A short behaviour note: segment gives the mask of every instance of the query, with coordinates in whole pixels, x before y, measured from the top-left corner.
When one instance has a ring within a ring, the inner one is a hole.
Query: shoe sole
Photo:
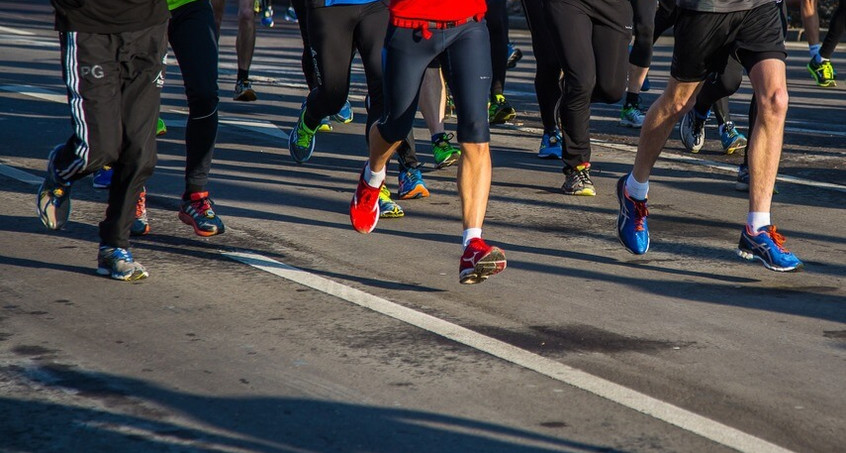
[[[596,196],[596,192],[595,189],[583,189],[576,191],[571,192],[565,191],[562,188],[562,193],[566,195],[577,196]]]
[[[621,120],[619,123],[620,126],[629,127],[627,128],[641,129],[643,124],[639,125],[630,121],[625,120]]]
[[[380,218],[400,218],[404,217],[404,212],[400,211],[401,212],[386,211],[388,212],[380,212]]]
[[[762,258],[756,255],[750,251],[738,248],[736,251],[737,255],[743,259],[750,262],[756,260],[760,261],[767,269],[778,272],[798,272],[802,270],[805,264],[800,264],[796,266],[787,268],[772,265]]]
[[[424,187],[418,186],[408,192],[403,194],[398,194],[398,198],[403,200],[429,197],[430,195],[429,191]]]
[[[246,102],[251,102],[257,100],[257,95],[254,90],[249,89],[233,97],[233,100],[237,101]]]
[[[204,237],[208,237],[225,233],[225,228],[221,228],[214,231],[209,231],[201,230],[196,224],[191,216],[180,211],[178,215],[181,221],[186,224],[192,227],[197,235]]]
[[[684,133],[683,135],[682,128],[683,130],[682,124],[687,122],[688,115],[686,113],[680,121],[678,128],[679,138],[681,142],[685,149],[694,154],[698,154],[704,144],[704,143],[698,147],[692,146],[688,146],[684,138]]]
[[[499,116],[495,117],[488,122],[492,125],[494,125],[503,124],[516,118],[517,115],[515,111],[511,113],[506,114],[503,116]]]
[[[497,247],[492,247],[491,251],[485,256],[478,261],[473,269],[464,271],[460,276],[459,280],[460,284],[475,284],[482,283],[490,277],[501,272],[507,267],[507,263],[504,252]]]
[[[342,117],[337,115],[333,115],[332,119],[337,122],[343,124],[349,124],[353,122],[354,118],[352,116],[348,118]]]
[[[453,165],[458,162],[460,156],[453,157],[451,156],[441,162],[436,164],[436,169],[439,169],[446,168]]]
[[[99,267],[98,268],[96,273],[103,276],[107,276],[113,279],[121,281],[136,281],[150,277],[149,274],[146,270],[142,271],[136,271],[129,274],[124,275],[116,274],[112,273],[110,269]]]

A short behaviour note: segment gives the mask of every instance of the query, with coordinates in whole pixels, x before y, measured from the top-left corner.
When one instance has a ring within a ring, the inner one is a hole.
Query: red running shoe
[[[500,248],[486,244],[481,238],[475,238],[470,240],[461,258],[459,279],[461,284],[474,284],[483,282],[489,277],[503,271],[506,267],[506,260],[504,252]]]
[[[352,225],[356,231],[363,234],[370,233],[375,227],[379,219],[379,210],[378,203],[379,199],[380,187],[372,187],[365,182],[363,178],[364,172],[362,171],[355,194],[350,204],[350,218]]]

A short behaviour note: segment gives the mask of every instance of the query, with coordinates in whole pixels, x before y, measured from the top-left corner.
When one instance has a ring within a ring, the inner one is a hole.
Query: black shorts
[[[785,39],[782,16],[782,9],[773,1],[750,10],[727,13],[710,13],[679,9],[679,15],[674,30],[675,43],[671,71],[672,77],[683,82],[695,82],[704,80],[710,72],[719,72],[725,67],[729,57],[737,59],[748,72],[756,64],[761,61],[774,58],[784,61],[787,55],[784,44]]]

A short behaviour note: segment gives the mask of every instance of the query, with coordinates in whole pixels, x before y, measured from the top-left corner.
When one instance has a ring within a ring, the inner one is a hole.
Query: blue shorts
[[[391,143],[404,139],[411,130],[417,107],[420,87],[425,70],[435,58],[444,53],[442,60],[448,67],[443,70],[449,76],[448,83],[454,99],[458,120],[457,133],[458,141],[468,143],[486,143],[490,141],[487,106],[492,74],[490,45],[487,27],[484,21],[480,22],[472,21],[456,27],[444,29],[430,29],[432,36],[428,39],[422,38],[422,30],[389,26],[383,52],[383,77],[385,110],[377,126],[384,140]]]

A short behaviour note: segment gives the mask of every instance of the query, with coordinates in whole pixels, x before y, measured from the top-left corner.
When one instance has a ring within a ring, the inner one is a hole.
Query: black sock
[[[640,98],[639,93],[626,92],[626,99],[625,103],[626,105],[635,106],[639,105]]]
[[[247,70],[239,68],[238,71],[237,76],[237,80],[239,81],[243,81],[248,80],[249,76],[249,70]]]

